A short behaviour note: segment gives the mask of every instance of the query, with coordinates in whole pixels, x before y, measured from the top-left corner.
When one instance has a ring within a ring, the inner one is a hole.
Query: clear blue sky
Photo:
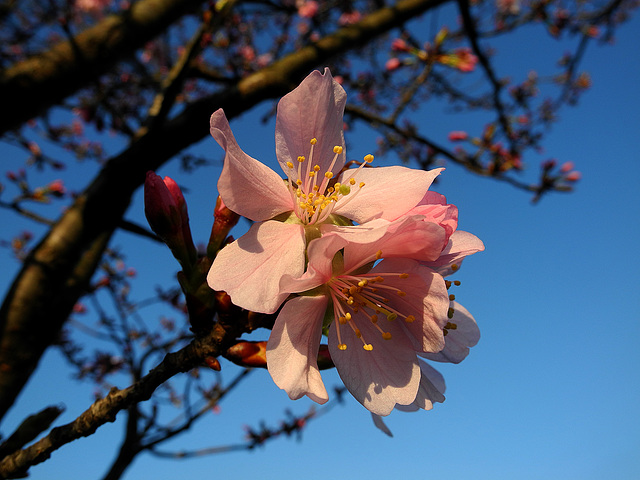
[[[583,68],[592,74],[593,86],[576,108],[561,111],[561,118],[546,138],[544,156],[527,158],[534,172],[539,161],[548,157],[574,161],[583,175],[574,194],[549,196],[533,207],[527,195],[499,182],[474,178],[451,164],[436,189],[460,208],[460,229],[472,232],[484,240],[487,250],[468,259],[460,272],[457,299],[470,310],[480,325],[482,338],[466,360],[458,366],[436,366],[447,378],[447,401],[428,412],[392,414],[386,421],[396,437],[390,439],[375,429],[366,410],[352,399],[309,425],[301,442],[281,438],[251,453],[234,453],[185,461],[158,460],[142,454],[124,479],[223,478],[287,479],[363,478],[526,479],[640,479],[640,372],[640,278],[640,262],[636,253],[640,228],[640,157],[637,144],[640,132],[640,65],[636,60],[640,34],[638,17],[618,30],[615,47],[589,49]],[[292,402],[272,382],[265,371],[257,371],[222,406],[222,413],[209,416],[194,432],[182,436],[171,446],[177,450],[205,447],[241,440],[243,423],[256,426],[261,419],[273,426],[287,408],[302,414],[312,402]],[[72,421],[90,402],[91,386],[75,386],[55,351],[46,355],[40,368],[3,425],[4,434],[26,415],[46,405],[64,403],[68,408],[60,422]],[[34,480],[99,478],[115,453],[110,447],[121,437],[123,426],[119,421],[54,453],[51,460],[30,470]],[[191,187],[188,199],[195,238],[205,240],[209,232],[218,168],[201,169],[196,178],[178,175],[176,180]],[[231,124],[242,147],[255,157],[274,164],[273,125],[262,127],[255,112]],[[537,50],[531,49],[531,37],[524,36],[496,46],[506,73],[524,75],[523,68],[544,58],[557,43],[536,41]],[[144,243],[129,254],[129,264],[137,269],[150,292],[158,278],[168,277],[175,266],[166,251]],[[424,117],[437,138],[444,139],[450,124],[471,130],[471,121]],[[350,157],[360,157],[374,149],[373,136],[349,136]],[[17,268],[7,251],[0,251],[3,290]],[[219,159],[222,153],[211,138],[198,145],[198,151]],[[128,217],[143,221],[140,194]],[[17,218],[0,210],[0,219],[10,232]],[[334,371],[323,375],[328,387],[340,382]],[[114,243],[125,246],[132,237],[119,233]],[[158,173],[171,175],[177,170],[169,168]]]

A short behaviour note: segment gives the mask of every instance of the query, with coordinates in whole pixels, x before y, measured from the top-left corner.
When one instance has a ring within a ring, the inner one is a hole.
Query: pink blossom
[[[360,12],[354,10],[354,11],[342,13],[338,20],[338,24],[342,26],[353,24],[359,21],[362,17]]]
[[[304,293],[287,301],[277,318],[267,345],[267,365],[274,382],[294,399],[306,396],[319,403],[327,402],[328,396],[318,369],[316,360],[323,328],[327,329],[329,352],[338,372],[346,387],[359,402],[376,415],[387,415],[398,405],[417,404],[426,409],[427,396],[421,393],[421,368],[417,355],[436,354],[458,358],[463,353],[452,346],[451,353],[445,351],[445,329],[453,327],[448,316],[450,305],[446,284],[442,275],[427,265],[431,263],[442,266],[448,263],[432,256],[441,247],[417,248],[428,236],[425,231],[417,227],[423,219],[420,215],[403,217],[391,222],[381,219],[370,222],[369,227],[359,226],[348,239],[333,232],[310,242],[308,249],[308,270],[298,278],[286,274],[280,281],[280,289],[287,293]],[[463,252],[449,250],[447,254],[453,259]],[[482,249],[482,243],[475,238],[475,251]]]
[[[465,140],[469,137],[468,136],[467,132],[461,131],[453,131],[449,133],[448,137],[450,141],[461,141]]]
[[[298,6],[298,14],[302,17],[306,18],[310,18],[314,17],[317,13],[319,9],[319,4],[315,1],[311,0],[309,1],[305,1]]]
[[[294,90],[281,99],[278,105],[276,128],[276,156],[287,178],[286,182],[273,170],[244,153],[238,145],[222,109],[211,116],[211,134],[226,152],[223,170],[218,183],[218,190],[224,202],[231,210],[256,222],[245,235],[219,252],[208,275],[208,282],[212,289],[227,291],[235,304],[247,309],[267,313],[274,313],[289,294],[279,290],[279,279],[285,274],[300,276],[304,272],[306,244],[312,239],[330,232],[350,234],[354,222],[361,225],[373,219],[394,220],[419,204],[441,169],[426,171],[399,167],[363,168],[374,159],[368,154],[359,169],[348,169],[341,174],[346,155],[343,133],[343,114],[346,98],[344,90],[326,69],[324,75],[315,70]]]
[[[569,172],[565,177],[565,180],[572,182],[575,182],[581,179],[582,176],[580,172],[578,171],[571,171],[573,172]]]
[[[560,172],[564,173],[568,173],[569,171],[573,170],[575,166],[573,162],[569,161],[567,161],[562,164],[560,168]]]
[[[397,38],[392,41],[391,47],[393,51],[403,52],[407,52],[411,49],[410,47],[405,40],[400,38]]]
[[[96,13],[100,12],[112,3],[112,0],[76,0],[75,4],[76,8],[80,10],[85,12]]]
[[[392,71],[396,70],[402,66],[402,63],[400,59],[396,57],[393,57],[386,61],[385,68],[388,71]]]

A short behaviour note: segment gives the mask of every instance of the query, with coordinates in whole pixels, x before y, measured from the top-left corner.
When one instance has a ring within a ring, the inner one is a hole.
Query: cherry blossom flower
[[[327,402],[328,396],[319,372],[316,360],[323,329],[328,336],[329,353],[346,387],[359,402],[376,415],[387,415],[398,405],[416,404],[424,409],[432,398],[422,391],[427,387],[417,355],[440,353],[446,357],[445,331],[453,327],[447,285],[441,274],[427,265],[432,264],[446,272],[447,262],[438,260],[443,247],[434,241],[431,248],[418,248],[428,236],[422,226],[427,223],[443,231],[443,227],[431,222],[425,222],[422,215],[408,215],[391,222],[381,219],[354,228],[349,238],[332,232],[310,242],[308,249],[308,269],[299,279],[287,274],[280,280],[280,290],[287,294],[300,293],[286,302],[277,318],[267,345],[267,365],[274,382],[294,400],[305,395],[319,403]],[[475,252],[484,248],[481,242],[465,232],[455,232],[470,240],[459,244],[468,252],[475,242]],[[446,254],[449,259],[459,258],[460,253],[450,240]]]
[[[256,222],[244,236],[219,251],[208,276],[208,282],[212,289],[227,291],[235,304],[250,310],[266,313],[274,313],[289,294],[279,291],[279,280],[285,273],[296,277],[303,274],[305,265],[305,248],[310,241],[329,232],[351,234],[354,222],[361,225],[374,219],[395,220],[419,204],[432,183],[442,169],[426,171],[397,166],[364,169],[374,158],[368,154],[359,168],[342,171],[346,156],[343,132],[343,114],[347,94],[326,69],[323,75],[315,70],[294,90],[282,98],[278,105],[276,125],[276,156],[287,178],[285,181],[273,170],[243,152],[236,141],[223,111],[218,109],[211,117],[211,134],[226,152],[223,170],[217,186],[220,196],[229,209]],[[397,193],[402,185],[402,195]]]

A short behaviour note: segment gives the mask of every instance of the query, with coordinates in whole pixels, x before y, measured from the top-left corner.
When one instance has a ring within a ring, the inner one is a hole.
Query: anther
[[[335,145],[333,149],[333,152],[337,154],[341,154],[343,150],[344,149],[340,146]]]
[[[287,163],[288,168],[293,168],[293,163],[289,161]]]
[[[454,313],[454,309],[450,307],[448,310],[447,315],[447,316],[449,319],[453,318]]]
[[[415,317],[412,315],[410,315],[406,317],[405,320],[407,323],[411,323],[415,321]]]
[[[459,265],[456,264],[452,264],[451,267],[452,271],[454,271],[454,272],[458,270],[459,269]]]
[[[373,346],[370,344],[364,344],[363,347],[363,349],[367,351],[371,351],[373,350]]]
[[[365,162],[369,163],[373,162],[374,158],[374,156],[370,154],[369,154],[365,156],[364,159]]]
[[[298,155],[297,160],[299,163],[303,163],[305,161],[305,157],[303,156],[299,156]]]
[[[449,296],[449,300],[452,301],[454,301],[456,297],[455,296],[454,294],[450,294]]]
[[[311,146],[312,145],[315,145],[317,143],[317,139],[316,138],[312,138],[310,141]]]
[[[454,285],[458,286],[462,283],[458,280],[456,280],[452,283],[454,283]]]
[[[380,250],[379,249],[376,253],[376,260],[378,260],[382,258],[382,251]]]
[[[388,321],[392,321],[396,319],[397,318],[397,314],[395,313],[391,313],[387,315],[387,319]]]
[[[407,273],[401,273],[398,278],[405,279],[409,277],[409,274]]]
[[[339,344],[338,347],[339,350],[344,351],[347,349],[347,345],[345,344]]]
[[[382,338],[385,340],[389,340],[393,337],[392,336],[390,332],[385,332],[382,334]]]
[[[406,296],[406,292],[399,290],[398,289],[397,294],[398,296],[402,297]]]

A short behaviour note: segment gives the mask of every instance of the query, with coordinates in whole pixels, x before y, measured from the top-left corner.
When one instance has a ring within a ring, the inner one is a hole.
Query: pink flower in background
[[[444,278],[423,262],[436,262],[442,247],[434,243],[433,248],[420,249],[416,247],[427,236],[422,228],[424,216],[412,214],[391,222],[381,219],[373,221],[368,226],[361,226],[348,237],[330,233],[312,241],[308,248],[309,267],[302,277],[284,276],[279,284],[284,293],[301,293],[286,302],[277,318],[267,345],[267,365],[274,382],[294,400],[305,395],[317,402],[324,403],[328,397],[318,369],[316,360],[323,328],[327,329],[331,357],[346,387],[359,402],[376,415],[387,415],[398,405],[416,404],[425,409],[431,397],[422,391],[426,388],[417,355],[441,352],[446,347],[444,330],[452,326],[449,316],[450,302]],[[482,243],[476,239],[476,248],[482,249]],[[436,223],[427,222],[435,227],[446,230]]]
[[[468,133],[463,131],[453,131],[449,133],[448,137],[450,141],[462,141],[467,139],[468,137]]]
[[[298,13],[301,17],[308,18],[313,18],[317,13],[319,9],[319,6],[317,2],[313,0],[298,2]]]
[[[256,222],[245,235],[219,252],[208,275],[208,282],[212,289],[226,291],[235,304],[247,309],[267,313],[274,313],[289,294],[280,290],[279,282],[284,273],[296,278],[304,273],[305,251],[308,242],[330,232],[351,236],[354,222],[361,225],[375,219],[394,220],[408,212],[422,201],[430,186],[442,169],[427,171],[399,167],[363,168],[374,159],[368,154],[359,169],[349,169],[340,174],[345,162],[345,149],[343,133],[343,114],[346,98],[344,90],[326,69],[324,75],[315,70],[294,90],[282,98],[278,105],[276,125],[276,156],[287,178],[286,182],[273,170],[244,153],[238,145],[223,111],[218,109],[211,117],[211,134],[226,152],[223,169],[218,185],[220,196],[229,209]],[[421,226],[436,231],[438,242],[447,243],[447,234],[429,226]]]

